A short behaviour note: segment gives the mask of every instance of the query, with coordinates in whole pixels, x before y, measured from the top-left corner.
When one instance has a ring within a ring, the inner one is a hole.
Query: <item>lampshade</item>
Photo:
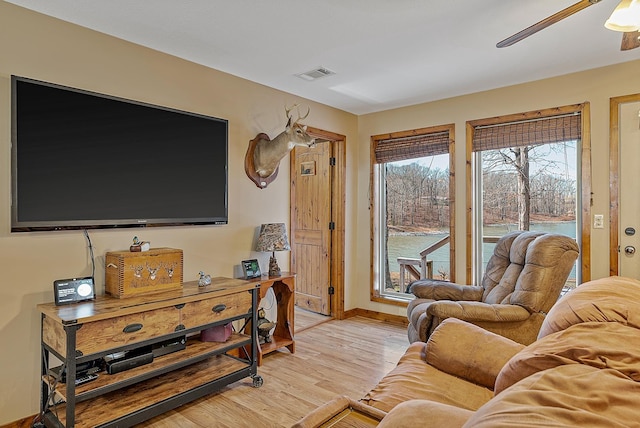
[[[612,13],[608,20],[604,24],[606,28],[614,31],[627,32],[638,31],[640,28],[640,0],[622,0]]]
[[[278,265],[275,255],[275,251],[283,251],[291,249],[288,240],[286,232],[286,227],[284,223],[272,223],[270,224],[262,224],[260,232],[257,240],[256,251],[265,252],[272,252],[269,264],[269,276],[281,276],[281,270]]]
[[[291,250],[286,231],[286,227],[284,223],[272,223],[270,224],[262,224],[258,238],[256,247],[256,251],[263,252],[284,251]]]

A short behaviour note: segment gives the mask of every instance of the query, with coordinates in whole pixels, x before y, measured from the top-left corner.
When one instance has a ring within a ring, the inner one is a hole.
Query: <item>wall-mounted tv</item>
[[[22,231],[202,224],[226,224],[228,220],[228,124],[227,120],[147,104],[20,77],[12,76],[12,231]]]

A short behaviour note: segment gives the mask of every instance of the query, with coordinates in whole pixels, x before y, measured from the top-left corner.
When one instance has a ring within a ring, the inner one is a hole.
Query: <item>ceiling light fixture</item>
[[[640,30],[640,0],[622,0],[614,10],[609,18],[604,25],[608,29],[620,32],[631,32]]]

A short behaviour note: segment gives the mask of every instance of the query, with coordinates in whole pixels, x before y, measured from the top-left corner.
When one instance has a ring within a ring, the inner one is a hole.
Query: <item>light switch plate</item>
[[[600,214],[596,214],[594,215],[593,228],[595,229],[599,229],[604,228],[604,216]]]

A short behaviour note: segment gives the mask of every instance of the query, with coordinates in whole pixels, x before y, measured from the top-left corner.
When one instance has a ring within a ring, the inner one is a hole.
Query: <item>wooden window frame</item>
[[[395,140],[409,143],[419,141],[424,143],[429,141],[428,136],[439,134],[448,133],[447,152],[449,156],[449,218],[450,240],[450,273],[451,281],[455,281],[455,165],[455,124],[449,124],[383,134],[371,136],[370,165],[369,209],[370,213],[370,301],[392,304],[399,306],[407,306],[408,299],[394,298],[381,294],[376,286],[375,251],[376,234],[380,232],[375,220],[376,201],[375,170],[376,164],[437,154],[443,154],[443,152],[412,150],[402,146],[396,151],[386,149],[382,150],[381,146],[387,142]],[[436,141],[442,142],[442,138],[437,138]]]

